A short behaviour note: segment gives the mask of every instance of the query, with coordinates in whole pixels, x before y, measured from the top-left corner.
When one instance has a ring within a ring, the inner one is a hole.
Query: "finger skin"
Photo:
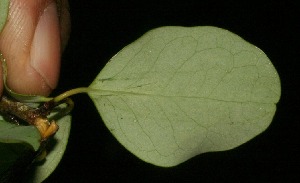
[[[43,95],[47,95],[56,87],[59,77],[60,63],[61,47],[62,39],[65,39],[61,32],[61,23],[57,11],[56,1],[52,0],[11,0],[10,5],[9,13],[6,25],[0,35],[0,49],[7,62],[8,72],[7,82],[9,87],[17,93]],[[0,81],[0,91],[3,86]],[[67,30],[69,28],[63,28]]]

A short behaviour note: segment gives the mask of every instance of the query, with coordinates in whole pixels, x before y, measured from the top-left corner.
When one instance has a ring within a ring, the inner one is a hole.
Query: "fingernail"
[[[48,86],[52,89],[56,87],[58,80],[59,75],[60,59],[60,41],[59,26],[59,22],[57,14],[57,11],[55,3],[50,3],[43,12],[38,22],[35,32],[32,44],[31,53],[31,65],[41,76]]]

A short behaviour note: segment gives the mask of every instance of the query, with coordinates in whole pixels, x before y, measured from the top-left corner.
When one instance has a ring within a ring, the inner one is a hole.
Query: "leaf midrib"
[[[242,101],[224,100],[207,97],[195,96],[170,95],[158,94],[154,93],[136,92],[130,91],[112,90],[97,89],[93,89],[88,92],[90,95],[92,92],[92,97],[97,95],[102,97],[111,96],[129,95],[138,96],[156,97],[167,98],[180,98],[193,99],[197,99],[213,101],[231,103],[244,103],[263,104],[272,104],[276,105],[276,103],[274,102],[264,102],[246,101]]]

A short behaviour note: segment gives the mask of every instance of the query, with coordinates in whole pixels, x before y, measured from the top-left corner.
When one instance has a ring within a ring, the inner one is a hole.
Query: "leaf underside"
[[[18,161],[23,161],[22,158],[24,156],[24,152],[28,149],[32,149],[33,151],[37,151],[40,146],[40,135],[37,129],[33,126],[20,126],[10,123],[6,121],[0,117],[0,176],[5,176],[5,171],[9,169],[13,165],[18,164]],[[50,143],[47,149],[48,150],[47,155],[44,161],[35,166],[31,166],[30,172],[27,172],[27,176],[28,182],[37,183],[41,182],[47,178],[55,169],[59,163],[63,155],[67,145],[68,139],[70,133],[71,121],[71,116],[66,116],[56,121],[58,122],[59,128],[53,139],[50,139]]]
[[[53,139],[51,139],[50,143],[45,160],[41,163],[39,165],[33,166],[29,173],[27,175],[27,182],[35,183],[39,183],[44,181],[56,168],[61,160],[66,149],[67,144],[70,133],[71,123],[71,116],[69,115],[58,120],[59,129],[55,135]]]
[[[40,135],[37,129],[33,126],[21,126],[14,124],[10,123],[6,121],[0,117],[0,142],[5,143],[25,143],[30,144],[35,151],[38,150],[38,149],[40,145]]]
[[[265,130],[271,122],[276,110],[276,104],[280,97],[280,83],[278,74],[267,56],[258,48],[244,40],[240,37],[226,30],[214,27],[162,27],[151,31],[123,49],[109,61],[89,87],[99,91],[89,93],[107,127],[122,145],[142,160],[160,166],[167,167],[177,165],[196,155],[207,152],[228,150],[243,144]]]
[[[11,1],[7,0],[1,0],[0,3],[0,34],[6,22],[7,17],[9,8],[9,2]]]

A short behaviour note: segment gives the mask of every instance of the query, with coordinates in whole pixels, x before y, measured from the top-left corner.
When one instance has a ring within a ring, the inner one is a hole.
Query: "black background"
[[[91,101],[87,95],[73,96],[76,106],[73,112],[72,128],[68,146],[64,156],[58,168],[45,182],[205,182],[292,182],[300,178],[299,143],[299,94],[296,89],[299,84],[299,68],[297,64],[299,60],[299,30],[300,19],[295,17],[300,13],[295,1],[262,1],[258,2],[234,1],[185,1],[181,2],[169,1],[155,1],[75,0],[70,0],[70,10],[72,18],[72,31],[68,47],[63,55],[61,77],[59,85],[55,93],[82,86],[88,86],[110,58],[125,46],[132,42],[149,30],[157,27],[169,25],[190,26],[212,25],[230,30],[263,50],[271,60],[280,75],[282,87],[282,94],[274,120],[268,129],[263,133],[240,147],[224,152],[207,153],[196,157],[173,168],[162,168],[145,163],[137,158],[122,147],[106,128]]]

